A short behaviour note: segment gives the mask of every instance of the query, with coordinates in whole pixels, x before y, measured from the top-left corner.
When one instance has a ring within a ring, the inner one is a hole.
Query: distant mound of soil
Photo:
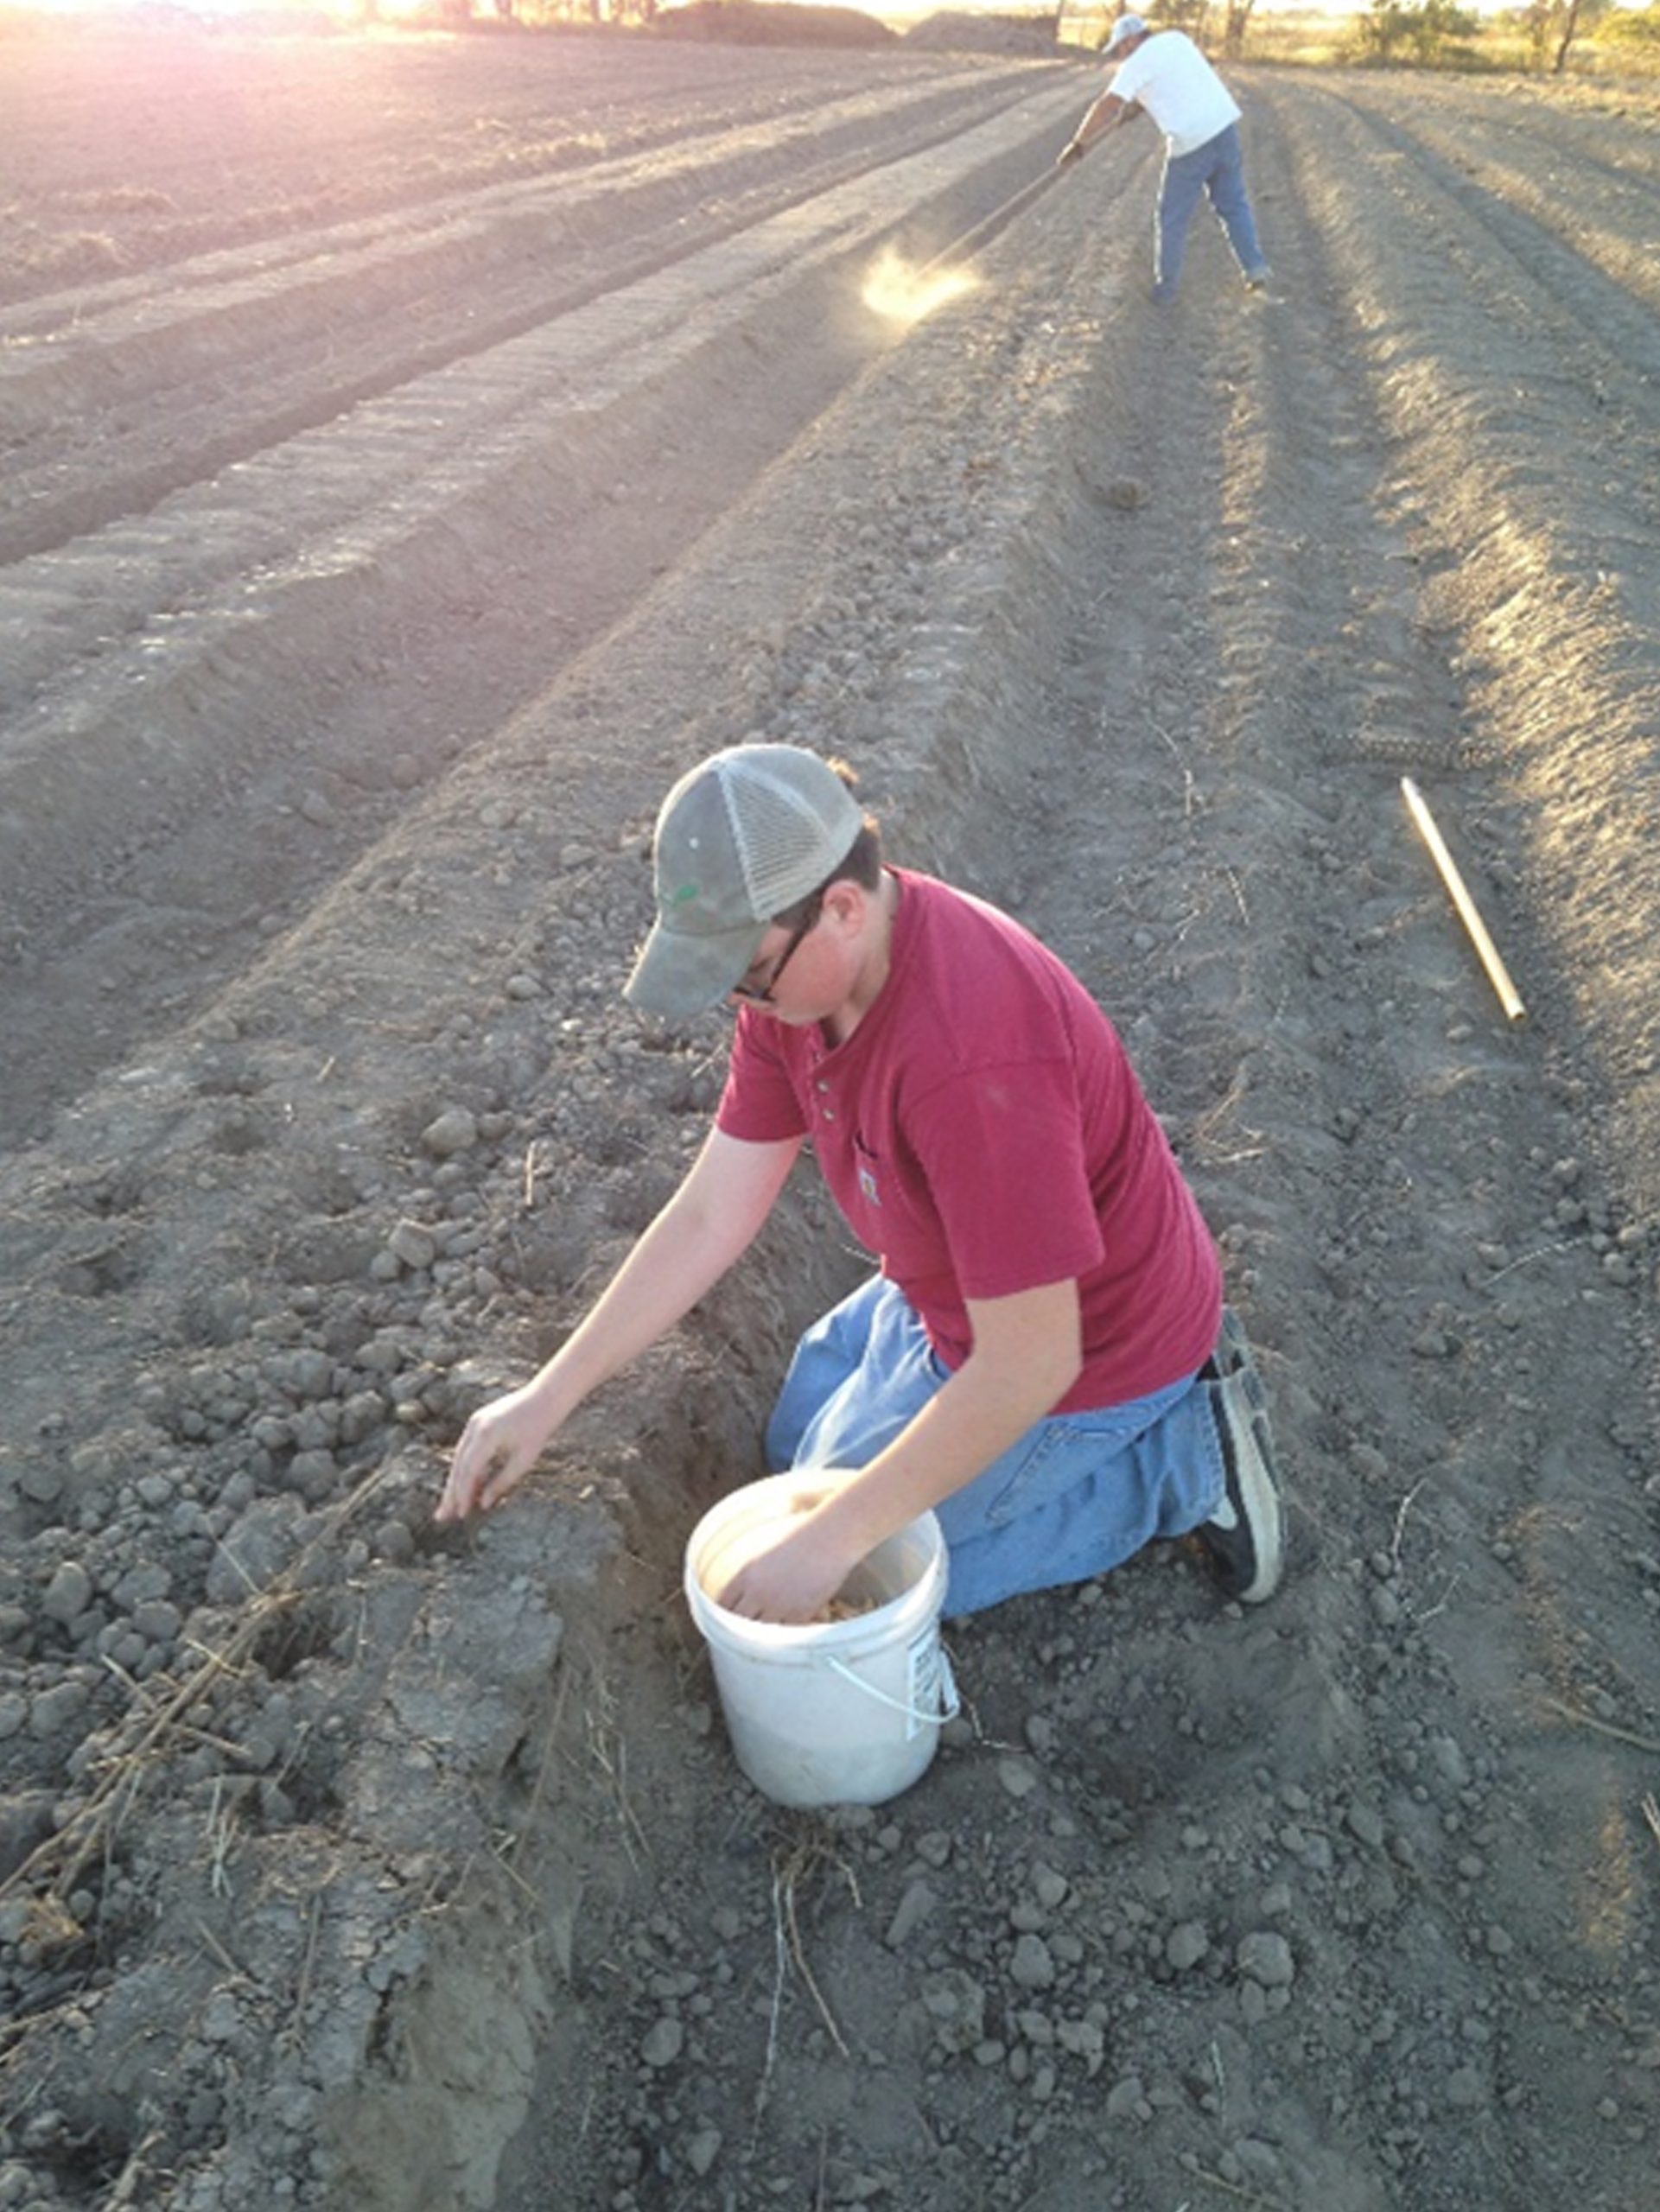
[[[658,35],[735,42],[876,47],[896,42],[895,34],[882,23],[858,9],[832,5],[766,4],[766,0],[689,0],[689,3],[665,10],[657,17],[653,28]]]
[[[1037,14],[993,15],[943,10],[921,20],[905,34],[906,43],[929,50],[959,50],[1000,54],[1050,55],[1056,52],[1059,10]]]

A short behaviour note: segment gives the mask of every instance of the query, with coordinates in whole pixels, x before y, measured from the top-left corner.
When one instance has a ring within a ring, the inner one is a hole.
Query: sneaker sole
[[[1267,1416],[1267,1395],[1247,1333],[1237,1313],[1230,1306],[1224,1305],[1220,1329],[1212,1356],[1220,1381],[1240,1379],[1254,1412]]]
[[[1221,1390],[1225,1402],[1237,1390],[1248,1400],[1243,1408],[1233,1402],[1224,1406],[1235,1452],[1235,1477],[1242,1507],[1252,1533],[1256,1555],[1256,1571],[1250,1585],[1229,1594],[1243,1604],[1262,1604],[1276,1592],[1282,1578],[1284,1560],[1284,1522],[1271,1431],[1265,1409],[1251,1397],[1251,1382],[1261,1394],[1260,1378],[1240,1369],[1224,1381]]]

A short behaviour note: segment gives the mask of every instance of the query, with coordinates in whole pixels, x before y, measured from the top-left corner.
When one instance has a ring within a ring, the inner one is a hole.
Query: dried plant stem
[[[150,2132],[140,2141],[125,2163],[105,2202],[111,2212],[117,2212],[117,2208],[134,2207],[138,2202],[137,2189],[144,2176],[149,2153],[162,2139],[160,2132]]]
[[[313,1895],[306,1947],[291,2015],[291,2036],[296,2045],[303,2042],[303,2018],[309,1997],[320,1932],[323,1900],[322,1891],[320,1888]]]
[[[251,1979],[246,1971],[233,1957],[206,1923],[198,1917],[196,1923],[197,1933],[206,1947],[221,1966],[234,1977],[245,1980]]]
[[[795,1909],[795,1884],[792,1877],[786,1886],[785,1897],[791,1948],[798,1967],[816,2004],[828,2031],[839,2054],[844,2058],[849,2056],[849,2052],[807,1962],[802,1946]]]
[[[125,1791],[130,1804],[147,1770],[178,1737],[200,1734],[187,1717],[223,1676],[234,1679],[270,1624],[300,1601],[304,1573],[318,1553],[336,1548],[340,1529],[384,1486],[391,1462],[378,1467],[347,1497],[328,1513],[320,1529],[286,1570],[255,1597],[225,1646],[217,1649],[193,1643],[204,1663],[156,1702],[152,1684],[136,1685],[127,1725],[137,1727],[133,1740],[110,1762],[103,1779],[61,1828],[35,1848],[0,1885],[0,1898],[27,1885],[41,1870],[56,1866],[55,1878],[42,1906],[65,1898],[87,1861],[105,1851]]]
[[[775,2069],[784,1986],[788,1965],[788,1952],[782,1906],[783,1876],[775,1865],[773,1880],[773,1894],[774,1931],[774,1974],[766,2050],[754,2108],[752,2140],[757,2136],[769,2094],[772,2077]]]
[[[1402,1549],[1407,1517],[1414,1502],[1424,1486],[1424,1478],[1421,1478],[1402,1497],[1396,1514],[1390,1550],[1391,1563],[1396,1574],[1400,1572]]]
[[[1583,1710],[1547,1695],[1542,1700],[1545,1706],[1562,1716],[1596,1732],[1650,1753],[1660,1755],[1660,1740],[1606,1722]]]
[[[1207,2186],[1249,2204],[1264,2209],[1264,2212],[1287,2212],[1282,2201],[1231,2182],[1197,2164],[1184,2164],[1184,2170]]]
[[[1185,761],[1173,738],[1159,724],[1151,722],[1150,727],[1168,749],[1176,761],[1183,780],[1183,816],[1191,816],[1195,804],[1196,791],[1193,775]],[[1103,713],[1101,727],[1104,735],[1106,719]]]

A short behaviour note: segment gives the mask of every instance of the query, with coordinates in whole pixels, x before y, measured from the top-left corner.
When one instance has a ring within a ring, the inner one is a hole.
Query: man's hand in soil
[[[439,1522],[457,1521],[501,1504],[531,1468],[548,1442],[592,1392],[670,1329],[745,1250],[766,1219],[800,1148],[800,1138],[760,1144],[732,1140],[714,1130],[677,1191],[640,1237],[599,1300],[567,1341],[530,1382],[480,1408],[464,1428],[435,1518]]]
[[[543,1396],[531,1383],[487,1404],[472,1414],[457,1445],[446,1485],[433,1517],[440,1522],[462,1520],[475,1511],[487,1512],[503,1503],[535,1463],[553,1429]]]

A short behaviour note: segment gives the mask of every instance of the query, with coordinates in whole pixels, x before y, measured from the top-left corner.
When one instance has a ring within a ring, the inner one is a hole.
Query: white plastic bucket
[[[685,1554],[684,1586],[691,1615],[708,1643],[728,1731],[738,1764],[754,1785],[775,1802],[797,1807],[884,1802],[918,1780],[934,1757],[941,1726],[958,1710],[954,1684],[939,1636],[939,1618],[947,1578],[947,1551],[936,1516],[927,1512],[870,1553],[844,1586],[849,1599],[881,1600],[868,1611],[836,1622],[796,1626],[753,1621],[721,1607],[709,1593],[781,1530],[778,1525],[824,1493],[825,1477],[817,1472],[766,1478],[734,1492],[709,1510],[693,1531]]]

